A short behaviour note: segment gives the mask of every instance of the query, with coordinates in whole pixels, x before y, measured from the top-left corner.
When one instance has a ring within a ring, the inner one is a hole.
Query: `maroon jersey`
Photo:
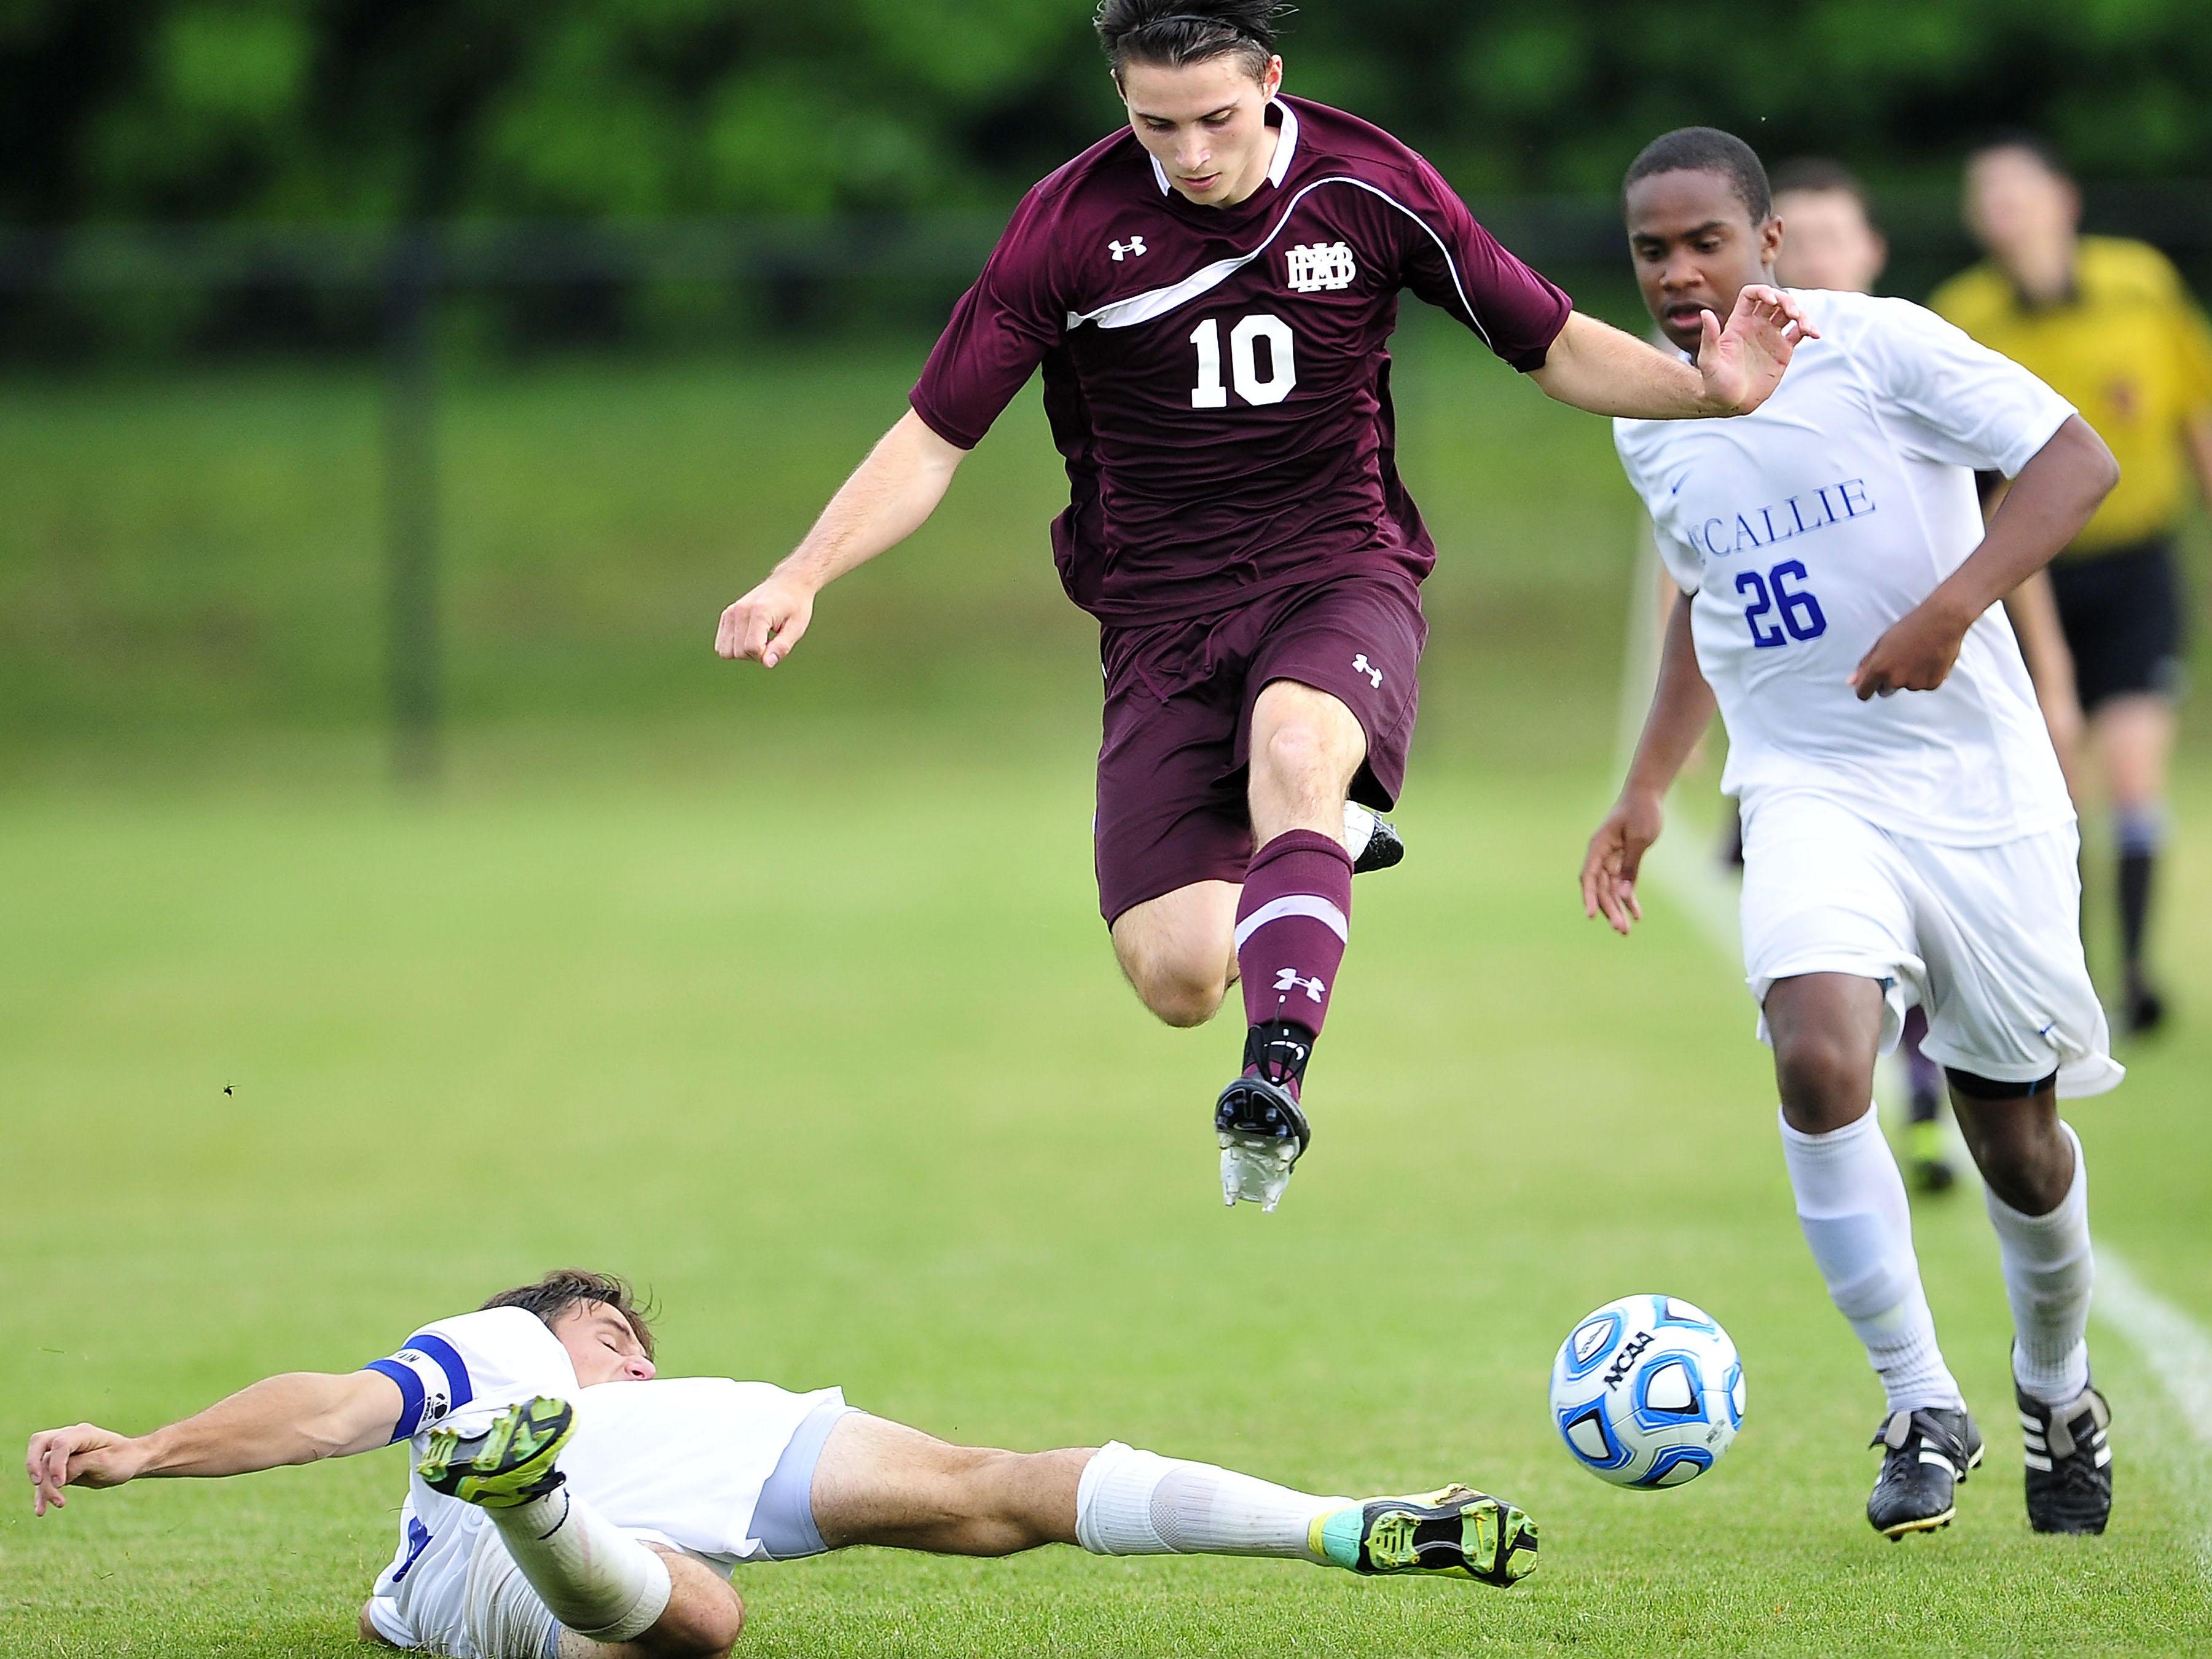
[[[1403,289],[1449,312],[1517,370],[1539,368],[1571,307],[1568,296],[1497,244],[1427,161],[1376,127],[1330,107],[1286,97],[1269,106],[1281,130],[1267,183],[1233,208],[1199,206],[1179,195],[1130,130],[1103,141],[1030,190],[935,348],[911,398],[919,416],[950,443],[971,449],[1040,364],[1051,428],[1072,482],[1072,504],[1054,526],[1054,561],[1074,601],[1110,625],[1148,623],[1226,611],[1261,590],[1373,568],[1424,577],[1434,564],[1433,544],[1395,473],[1388,342]]]

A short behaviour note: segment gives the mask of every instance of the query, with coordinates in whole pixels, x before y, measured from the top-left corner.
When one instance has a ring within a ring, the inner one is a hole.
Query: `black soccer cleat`
[[[1954,1490],[1983,1460],[1982,1436],[1966,1411],[1929,1407],[1893,1413],[1882,1422],[1870,1444],[1887,1449],[1866,1510],[1870,1525],[1893,1542],[1910,1534],[1948,1527],[1954,1515]]]
[[[2139,973],[2130,975],[2124,995],[2124,1027],[2129,1035],[2137,1036],[2153,1035],[2164,1025],[2166,1015],[2165,999],[2157,988]]]
[[[1950,1162],[1941,1124],[1933,1118],[1917,1118],[1909,1126],[1906,1138],[1908,1170],[1913,1186],[1925,1194],[1937,1194],[1948,1191],[1956,1183],[1956,1173]]]
[[[1468,1578],[1505,1589],[1528,1575],[1538,1565],[1538,1527],[1523,1511],[1504,1501],[1460,1484],[1417,1496],[1370,1499],[1318,1517],[1310,1525],[1309,1547],[1316,1557],[1364,1576],[1415,1573]]]
[[[1249,1073],[1231,1083],[1218,1097],[1215,1114],[1216,1137],[1222,1150],[1221,1169],[1224,1204],[1232,1206],[1241,1199],[1260,1203],[1264,1212],[1276,1208],[1295,1164],[1311,1140],[1310,1127],[1291,1086]]]
[[[1352,854],[1352,869],[1355,875],[1393,867],[1403,860],[1406,851],[1405,842],[1393,823],[1355,803],[1347,803],[1345,814],[1346,845],[1357,845],[1358,850]]]
[[[2024,1438],[2026,1502],[2031,1528],[2040,1534],[2102,1534],[2106,1528],[2112,1501],[2112,1455],[2106,1433],[2112,1415],[2106,1401],[2092,1383],[2071,1401],[2054,1407],[2033,1399],[2015,1384],[2015,1394]]]

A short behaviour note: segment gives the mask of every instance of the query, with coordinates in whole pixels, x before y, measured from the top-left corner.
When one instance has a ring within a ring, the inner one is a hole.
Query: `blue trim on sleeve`
[[[445,1372],[451,1388],[449,1411],[457,1410],[469,1403],[474,1395],[468,1370],[459,1353],[449,1341],[434,1333],[423,1331],[410,1338],[406,1346],[428,1354],[435,1360]]]
[[[410,1369],[393,1359],[380,1358],[364,1366],[363,1370],[381,1374],[393,1381],[401,1390],[403,1401],[402,1407],[389,1443],[394,1443],[411,1437],[418,1427],[425,1399],[424,1392],[421,1381]]]

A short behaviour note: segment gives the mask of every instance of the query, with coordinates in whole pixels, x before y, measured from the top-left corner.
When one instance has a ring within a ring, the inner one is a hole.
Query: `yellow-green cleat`
[[[556,1455],[575,1431],[574,1413],[568,1402],[547,1396],[514,1405],[499,1413],[483,1432],[465,1437],[449,1428],[435,1431],[416,1474],[430,1489],[485,1508],[511,1508],[542,1496],[561,1486],[565,1478],[556,1466]]]
[[[1537,1525],[1516,1507],[1463,1485],[1455,1485],[1428,1494],[1372,1499],[1317,1518],[1310,1532],[1310,1547],[1334,1565],[1363,1574],[1424,1573],[1469,1578],[1502,1587],[1511,1585],[1536,1569],[1539,1543]]]

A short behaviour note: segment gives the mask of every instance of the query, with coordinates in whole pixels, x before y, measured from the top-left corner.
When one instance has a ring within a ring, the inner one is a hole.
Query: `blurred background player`
[[[858,1544],[987,1558],[1062,1542],[1105,1555],[1204,1553],[1298,1559],[1370,1575],[1416,1571],[1510,1585],[1536,1565],[1537,1530],[1516,1508],[1457,1485],[1415,1498],[1358,1500],[1309,1495],[1208,1464],[1165,1458],[1122,1444],[1027,1454],[957,1446],[848,1407],[836,1388],[803,1394],[725,1378],[658,1379],[649,1320],[619,1277],[569,1269],[493,1297],[481,1310],[424,1325],[395,1353],[349,1374],[296,1372],[264,1379],[179,1424],[133,1437],[86,1423],[33,1434],[26,1452],[35,1515],[64,1506],[68,1486],[111,1487],[146,1477],[225,1477],[410,1443],[410,1475],[398,1550],[359,1615],[364,1642],[468,1659],[720,1659],[736,1642],[744,1619],[729,1576],[739,1562],[791,1560]]]
[[[1396,474],[1388,347],[1404,290],[1440,307],[1554,399],[1592,412],[1667,419],[1741,413],[1765,398],[1790,356],[1794,307],[1771,289],[1749,288],[1724,329],[1716,318],[1692,363],[1654,355],[1632,337],[1573,310],[1568,296],[1495,242],[1427,161],[1373,125],[1309,100],[1283,97],[1273,0],[1105,0],[1096,22],[1129,124],[1031,189],[932,353],[905,415],[839,492],[798,549],[721,616],[717,650],[773,668],[799,642],[821,588],[907,538],[936,509],[959,465],[1036,371],[1073,498],[1052,534],[1067,592],[1100,622],[1105,703],[1094,836],[1100,904],[1121,968],[1148,1009],[1172,1026],[1203,1024],[1241,979],[1248,1024],[1243,1067],[1213,1103],[1225,1199],[1274,1206],[1310,1139],[1302,1084],[1346,952],[1354,858],[1344,842],[1347,799],[1387,808],[1401,786],[1426,631],[1418,588],[1435,563],[1434,544]]]
[[[1777,277],[1784,287],[1872,294],[1887,263],[1888,244],[1874,221],[1870,202],[1859,179],[1838,161],[1807,156],[1784,163],[1771,173],[1775,213],[1783,224],[1783,241],[1776,263]],[[2081,718],[2075,689],[2071,659],[2060,630],[2049,575],[2038,571],[2005,600],[2071,793]],[[1916,1004],[1907,1013],[1899,1047],[1908,1079],[1907,1170],[1915,1185],[1930,1194],[1948,1190],[1956,1179],[1943,1127],[1944,1094],[1940,1068],[1921,1051],[1927,1031],[1926,1011]]]
[[[2079,941],[2075,816],[1999,601],[2075,533],[2114,482],[2112,456],[2072,408],[2024,370],[1908,301],[1810,289],[1802,295],[1816,331],[1765,408],[1735,423],[1616,422],[1616,446],[1679,589],[1650,715],[1617,805],[1591,839],[1582,876],[1586,912],[1630,933],[1641,859],[1662,831],[1665,794],[1718,706],[1731,741],[1724,786],[1744,807],[1743,963],[1774,1057],[1784,1158],[1807,1244],[1884,1387],[1883,1458],[1865,1513],[1892,1540],[1949,1524],[1956,1486],[1982,1459],[1982,1439],[1942,1352],[1920,1276],[1903,1182],[1869,1101],[1877,1056],[1896,1040],[1907,1000],[1929,1009],[1929,1050],[1947,1069],[1955,1109],[1984,1181],[2014,1322],[2014,1395],[2027,1436],[2026,1502],[2034,1530],[2102,1533],[2112,1500],[2107,1406],[2091,1383],[2086,1334],[2093,1275],[2084,1157],[2057,1100],[2109,1091],[2121,1079]],[[1733,135],[1693,127],[1653,140],[1627,171],[1623,199],[1635,270],[1649,309],[1678,350],[1746,283],[1771,281],[1784,234],[1757,155]],[[2015,480],[1984,526],[1972,475],[1984,468]]]
[[[1966,223],[1990,258],[1942,286],[1930,305],[1978,340],[2021,363],[2074,404],[2111,447],[2121,466],[2121,483],[2050,571],[2100,775],[2110,799],[2115,844],[2124,1022],[2130,1031],[2148,1032],[2161,1023],[2166,1004],[2146,963],[2146,938],[2157,859],[2166,836],[2167,769],[2184,680],[2185,606],[2173,543],[2193,467],[2199,489],[2212,491],[2212,334],[2170,262],[2142,242],[2079,234],[2080,194],[2063,163],[2040,140],[2021,134],[1988,143],[1969,157],[1964,191]]]

